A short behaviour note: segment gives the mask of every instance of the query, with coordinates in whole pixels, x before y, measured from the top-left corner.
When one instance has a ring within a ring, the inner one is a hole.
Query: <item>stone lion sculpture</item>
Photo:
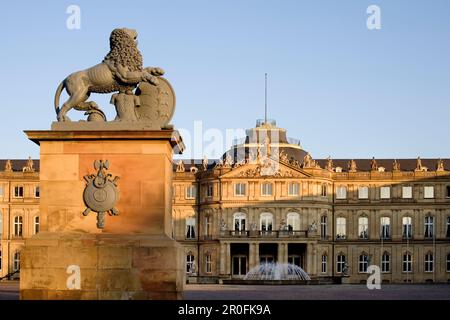
[[[147,82],[155,86],[159,83],[157,77],[163,75],[164,71],[160,68],[154,67],[143,68],[143,61],[142,56],[137,47],[137,34],[136,30],[122,28],[113,30],[110,36],[110,51],[101,63],[85,70],[76,72],[71,74],[61,82],[56,91],[54,103],[58,121],[71,121],[66,114],[69,110],[73,108],[80,111],[86,111],[98,109],[97,103],[90,101],[86,101],[89,97],[91,93],[99,93],[126,92],[135,89],[140,82]],[[65,88],[70,98],[59,108],[60,95]]]

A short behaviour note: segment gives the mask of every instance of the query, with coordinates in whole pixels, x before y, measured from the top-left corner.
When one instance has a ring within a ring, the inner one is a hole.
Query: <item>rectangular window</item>
[[[186,272],[189,274],[193,274],[195,272],[194,269],[195,262],[194,261],[194,257],[190,252],[186,257]]]
[[[205,259],[205,272],[207,273],[211,273],[212,271],[211,254],[206,254]]]
[[[381,238],[384,239],[390,239],[390,218],[388,217],[382,217],[381,220]]]
[[[346,239],[346,219],[342,217],[340,217],[336,219],[336,239]]]
[[[35,188],[35,198],[40,198],[40,188],[41,187],[37,186]]]
[[[345,186],[338,186],[336,190],[336,198],[339,199],[346,199],[347,189]]]
[[[412,186],[403,186],[402,189],[402,198],[407,199],[411,199],[412,197]]]
[[[263,183],[261,186],[261,195],[264,196],[271,196],[272,194],[272,183]]]
[[[326,217],[325,215],[321,217],[321,237],[322,239],[326,239],[327,237],[327,215]]]
[[[14,271],[18,271],[20,268],[20,252],[16,252],[14,255],[13,264],[13,269]]]
[[[247,257],[242,255],[236,255],[238,256],[233,256],[233,263],[232,274],[238,276],[245,276],[247,272]]]
[[[360,217],[358,220],[358,233],[359,239],[368,239],[368,229],[369,231],[368,224],[368,218],[366,217]]]
[[[195,185],[191,185],[186,187],[186,199],[195,199],[196,197],[196,187]]]
[[[3,197],[4,195],[4,189],[3,185],[0,185],[0,197]]]
[[[385,273],[389,273],[390,271],[390,255],[388,253],[384,253],[382,256],[382,272]]]
[[[342,273],[344,271],[344,267],[346,262],[346,258],[345,255],[341,254],[337,256],[337,262],[336,269],[337,273]]]
[[[210,237],[211,236],[211,232],[212,222],[211,216],[205,216],[205,235],[206,237]]]
[[[246,194],[246,184],[244,183],[236,183],[234,188],[235,196],[245,196]]]
[[[405,272],[412,272],[412,258],[410,254],[408,253],[407,253],[403,255],[402,267],[402,271]]]
[[[434,219],[432,216],[429,216],[425,217],[424,225],[425,229],[424,232],[425,238],[429,238],[429,239],[433,238],[434,234]]]
[[[434,187],[432,186],[425,186],[424,189],[424,197],[425,199],[429,199],[434,198]]]
[[[288,195],[291,196],[298,196],[299,194],[299,184],[294,182],[290,182],[288,186]]]
[[[425,255],[425,272],[433,272],[433,267],[434,269],[433,262],[433,254],[431,253],[429,253]]]
[[[447,217],[446,228],[446,237],[449,238],[450,238],[450,217]],[[0,229],[0,233],[1,235],[1,231]]]
[[[0,248],[0,272],[2,269],[2,252]]]
[[[23,231],[23,220],[22,216],[15,216],[14,219],[14,235],[17,237],[22,237]]]
[[[384,186],[380,188],[380,198],[383,199],[389,199],[390,197],[390,187],[388,186]]]
[[[364,254],[359,256],[359,263],[358,272],[361,273],[367,273],[368,265],[368,256]]]
[[[23,186],[15,186],[14,189],[14,197],[17,198],[23,198],[24,192],[23,193],[24,189]]]
[[[412,218],[410,217],[403,217],[402,220],[402,235],[404,239],[411,239],[412,237]]]
[[[195,239],[195,218],[189,218],[187,219],[186,220],[186,239]]]
[[[212,197],[213,195],[213,184],[208,184],[206,188],[206,197]]]
[[[446,186],[446,198],[450,198],[450,186]]]
[[[322,184],[321,187],[321,195],[322,197],[326,197],[327,195],[327,186],[326,184]]]
[[[40,220],[39,216],[35,216],[37,217],[34,217],[34,234],[40,233],[39,232],[40,228]]]
[[[363,186],[358,188],[358,198],[361,199],[368,199],[368,188],[367,186]]]
[[[321,269],[322,273],[326,273],[327,271],[327,255],[322,255],[322,265],[321,263],[322,268]]]
[[[450,272],[450,254],[447,254],[446,265],[446,271],[449,272]]]

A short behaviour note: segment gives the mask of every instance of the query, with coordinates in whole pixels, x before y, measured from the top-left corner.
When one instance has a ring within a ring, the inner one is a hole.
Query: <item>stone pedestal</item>
[[[179,244],[171,238],[172,218],[171,210],[172,196],[172,149],[183,150],[183,145],[177,132],[170,130],[152,131],[27,131],[27,136],[41,146],[40,180],[41,199],[40,204],[41,232],[26,241],[22,255],[20,293],[22,299],[181,299],[185,282],[183,250]],[[95,160],[109,160],[109,173],[120,178],[118,182],[119,199],[115,205],[119,212],[117,216],[106,215],[104,229],[97,229],[97,214],[91,211],[86,217],[82,214],[86,207],[82,197],[86,182],[83,177],[97,172],[93,166]],[[74,286],[76,274],[73,270],[79,267],[79,287]]]

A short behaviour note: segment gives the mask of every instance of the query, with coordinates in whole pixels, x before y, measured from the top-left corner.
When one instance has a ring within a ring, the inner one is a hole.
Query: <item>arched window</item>
[[[321,272],[323,273],[327,273],[327,254],[325,253],[323,253],[321,259]]]
[[[212,273],[212,263],[211,254],[210,252],[206,252],[205,255],[205,272],[208,273]]]
[[[195,239],[195,219],[194,217],[190,217],[186,219],[186,239]]]
[[[287,226],[289,231],[295,231],[300,230],[300,217],[298,213],[294,212],[291,212],[287,214]]]
[[[433,238],[434,234],[434,218],[431,216],[426,216],[425,219],[425,231],[424,229],[425,238]]]
[[[369,227],[368,225],[369,221],[367,217],[363,216],[358,218],[358,235],[360,239],[368,239],[368,233]]]
[[[425,254],[425,272],[433,272],[434,270],[434,257],[432,252],[429,252]]]
[[[359,257],[359,266],[358,271],[361,273],[366,273],[368,268],[368,255],[366,253],[362,253]]]
[[[35,216],[34,219],[34,234],[35,234],[39,233],[40,227],[40,220],[39,216]]]
[[[408,216],[406,216],[402,218],[402,235],[404,239],[411,239],[412,237],[412,218]]]
[[[384,239],[390,239],[390,218],[388,217],[381,217],[380,221],[381,229],[381,238]]]
[[[321,237],[322,239],[326,239],[327,237],[327,217],[328,216],[325,215],[321,216]]]
[[[190,274],[194,274],[195,272],[195,261],[194,256],[192,252],[189,252],[186,257],[186,273]]]
[[[390,255],[389,253],[385,251],[382,256],[382,266],[381,271],[385,273],[391,272],[390,271]]]
[[[412,256],[410,252],[406,252],[403,254],[402,261],[402,271],[407,273],[412,272]]]
[[[346,218],[342,217],[338,217],[336,220],[336,239],[345,239],[346,237]]]
[[[245,231],[246,229],[246,214],[242,212],[238,212],[233,215],[234,225],[234,230],[237,231]]]
[[[266,212],[267,213],[262,213],[260,217],[260,230],[264,232],[272,231],[273,223],[273,217],[272,213],[268,213]]]
[[[337,273],[342,273],[344,271],[344,267],[346,263],[346,256],[342,253],[340,253],[337,255],[337,259],[336,268]]]
[[[13,271],[18,271],[20,268],[20,253],[21,252],[17,251],[14,253],[13,266]]]
[[[21,237],[23,233],[23,220],[22,216],[15,216],[14,219],[14,235],[17,237]]]

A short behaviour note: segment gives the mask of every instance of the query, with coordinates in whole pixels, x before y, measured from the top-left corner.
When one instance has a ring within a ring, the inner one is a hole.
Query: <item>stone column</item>
[[[284,243],[283,246],[284,244],[284,252],[283,259],[283,263],[287,263],[288,261],[288,243]]]
[[[285,263],[284,258],[284,250],[285,252],[284,243],[279,242],[281,243],[278,243],[277,258],[277,262],[280,263]]]
[[[305,271],[309,274],[313,273],[313,262],[313,245],[310,243],[307,244],[306,257],[306,269]]]
[[[231,264],[230,247],[230,243],[226,242],[225,245],[225,255],[226,259],[225,274],[227,275],[231,275]]]
[[[225,243],[221,242],[220,245],[220,275],[224,275],[226,272],[226,267],[225,269],[226,261],[226,247]]]

